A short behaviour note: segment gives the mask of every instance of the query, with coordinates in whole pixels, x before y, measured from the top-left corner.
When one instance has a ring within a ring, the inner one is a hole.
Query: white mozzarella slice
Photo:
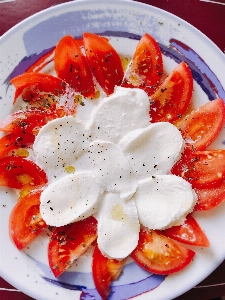
[[[92,130],[92,140],[98,139],[101,140],[110,141],[114,143],[118,143],[121,138],[126,134],[131,131],[135,129],[144,127],[148,126],[150,120],[149,111],[150,104],[149,103],[149,99],[147,95],[143,90],[139,89],[132,89],[120,87],[116,87],[114,93],[108,97],[105,98],[94,110],[89,123],[88,128]]]
[[[138,179],[142,179],[152,175],[161,174],[168,174],[173,166],[180,157],[183,149],[183,145],[184,141],[178,129],[173,125],[169,123],[165,122],[155,123],[150,125],[146,128],[133,131],[126,135],[118,144],[121,148],[124,154],[128,160],[134,171]]]
[[[158,176],[153,176],[140,181],[136,194],[133,196],[137,207],[140,223],[150,229],[165,229],[175,225],[182,224],[188,213],[192,212],[197,199],[196,195],[192,189],[191,185],[186,181],[180,177],[173,175],[156,175]]]
[[[139,221],[137,215],[137,210],[134,202],[132,199],[125,202],[120,198],[118,194],[114,193],[110,193],[105,195],[99,209],[97,217],[98,219],[98,246],[102,253],[106,256],[110,258],[118,259],[122,259],[126,257],[134,250],[138,243],[140,226]]]
[[[76,173],[68,175],[57,181],[51,184],[42,192],[41,196],[40,211],[43,218],[48,225],[55,226],[62,226],[85,218],[91,215],[97,211],[101,197],[101,190],[94,177],[91,173]]]
[[[100,141],[95,141],[90,144],[90,149],[88,154],[88,158],[96,179],[105,191],[119,193],[122,199],[129,200],[133,195],[136,191],[137,185],[137,181],[134,173],[131,167],[123,153],[119,147],[114,144],[110,142]]]
[[[89,137],[89,132],[85,128],[83,123],[70,116],[66,116],[68,117],[59,118],[55,120],[51,121],[42,127],[35,140],[33,149],[34,149],[35,160],[38,165],[46,171],[51,182],[51,178],[58,177],[59,173],[64,173],[66,176],[66,168],[73,166],[77,159],[86,151],[89,144],[88,135]]]

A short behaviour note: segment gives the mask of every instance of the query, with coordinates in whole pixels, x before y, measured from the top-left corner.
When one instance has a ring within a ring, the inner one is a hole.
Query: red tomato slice
[[[47,226],[40,214],[40,200],[41,190],[36,190],[19,199],[12,211],[10,215],[9,222],[9,229],[10,235],[17,248],[20,250],[26,246],[39,234],[44,230]]]
[[[225,118],[225,107],[223,99],[217,99],[207,103],[196,110],[191,112],[182,122],[179,126],[183,137],[186,141],[191,140],[191,144],[186,144],[191,146],[195,150],[203,150],[214,141],[220,132],[224,124]]]
[[[121,85],[122,80],[124,75],[124,73],[121,60],[118,54],[114,48],[102,37],[92,33],[85,32],[83,35],[83,38],[86,56],[92,72],[98,82],[107,95],[112,94],[116,85]]]
[[[79,47],[84,47],[84,43],[83,38],[75,38],[75,40]],[[110,40],[108,38],[104,37],[102,37],[104,40],[108,42]]]
[[[19,157],[10,156],[6,157],[0,158],[0,186],[6,186],[12,188],[21,189],[26,186],[32,188],[45,185],[47,182],[47,177],[44,171],[38,167],[35,163],[29,160]]]
[[[199,189],[195,188],[195,191],[198,197],[198,200],[196,205],[195,206],[194,210],[197,211],[204,210],[208,210],[213,208],[217,206],[222,203],[225,199],[225,182],[221,182],[223,183],[218,187],[214,188],[201,188]]]
[[[8,116],[6,119],[1,122],[0,123],[0,130],[5,132],[22,133],[26,134],[29,133],[33,133],[34,129],[37,130],[41,127],[45,125],[48,121],[52,120],[58,117],[57,114],[53,113],[49,113],[41,110],[33,109],[35,110],[21,111],[20,111]]]
[[[146,33],[142,37],[140,41],[137,46],[130,65],[125,75],[122,86],[135,87],[142,88],[150,95],[156,90],[161,82],[162,77],[163,73],[163,63],[161,51],[157,42],[153,37]]]
[[[185,62],[181,62],[165,80],[153,95],[151,95],[150,102],[150,115],[152,118],[152,122],[159,122],[164,121],[169,122],[173,122],[181,118],[182,114],[185,113],[190,104],[192,95],[193,87],[193,80],[191,72],[189,68]]]
[[[185,221],[182,225],[178,226],[174,226],[162,232],[168,237],[171,238],[180,242],[183,243],[191,245],[205,247],[209,247],[210,245],[209,241],[205,234],[195,219],[190,215],[188,215]]]
[[[34,141],[35,140],[35,136],[32,134],[27,133],[14,134],[10,133],[0,138],[0,157],[2,157],[10,155],[16,155],[16,149],[21,149],[29,147]],[[24,156],[26,157],[27,155],[28,154],[24,152]]]
[[[65,81],[73,88],[74,88],[76,92],[80,93],[84,96],[92,99],[95,95],[95,87],[91,71],[86,59],[79,46],[72,36],[64,36],[59,42],[56,47],[55,52],[54,59],[55,69],[58,77],[62,78]]]
[[[182,157],[175,165],[172,169],[171,172],[176,175],[180,176],[186,180],[191,183],[194,188],[207,188],[218,187],[223,181],[225,177],[225,150],[209,150],[207,151],[197,151],[193,153],[188,151],[185,152]]]
[[[110,259],[102,255],[102,254],[97,245],[96,244],[93,255],[92,268],[92,272],[93,278],[95,285],[96,288],[103,300],[107,299],[110,293],[110,286],[111,282],[118,279],[122,271],[126,261],[125,259],[121,260]]]
[[[80,257],[91,245],[95,241],[97,237],[97,221],[93,216],[88,218],[65,226],[59,227],[54,229],[51,236],[48,248],[48,253],[49,265],[52,271],[57,278],[67,269],[72,265],[74,261]]]
[[[155,231],[149,230],[146,228],[142,228],[140,232],[139,241],[138,245],[131,255],[135,262],[148,271],[152,272],[156,274],[162,274],[167,275],[179,271],[185,267],[191,262],[193,258],[195,253],[191,250],[179,244],[173,240]]]
[[[60,79],[54,76],[47,74],[40,73],[34,72],[30,72],[32,73],[25,73],[16,77],[12,79],[11,78],[11,83],[15,86],[16,90],[15,96],[14,99],[14,103],[19,95],[22,93],[25,88],[32,87],[31,89],[29,88],[23,96],[24,101],[32,101],[37,98],[37,94],[39,96],[40,92],[43,92],[52,94],[56,96],[60,95],[60,94],[64,93],[65,89],[65,82],[64,82]],[[54,102],[54,99],[52,99],[52,102]],[[49,98],[53,98],[51,97],[49,96]]]

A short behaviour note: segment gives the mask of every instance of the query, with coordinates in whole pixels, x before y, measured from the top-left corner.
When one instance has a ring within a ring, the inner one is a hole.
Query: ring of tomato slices
[[[11,80],[16,89],[14,103],[20,94],[24,100],[31,103],[40,101],[39,92],[44,94],[41,104],[27,112],[20,112],[12,115],[0,124],[0,130],[7,133],[0,141],[0,185],[21,189],[28,185],[34,187],[47,185],[47,175],[34,163],[30,160],[15,156],[4,157],[7,153],[6,149],[12,150],[18,147],[27,147],[33,143],[36,131],[50,120],[63,116],[65,112],[59,113],[54,99],[64,93],[67,85],[87,97],[94,98],[96,93],[96,87],[94,83],[93,76],[106,94],[112,94],[116,85],[121,85],[125,87],[138,87],[144,89],[150,97],[150,115],[153,122],[167,121],[176,124],[179,128],[186,142],[185,150],[181,158],[172,169],[172,173],[182,177],[191,183],[199,199],[194,210],[203,210],[212,208],[222,202],[225,198],[225,188],[224,184],[225,172],[225,150],[205,150],[213,142],[221,131],[225,118],[225,106],[222,98],[210,102],[183,118],[191,101],[193,86],[193,80],[191,72],[187,64],[183,62],[179,64],[167,78],[162,82],[163,68],[162,54],[156,41],[149,34],[145,34],[138,44],[130,65],[125,75],[119,55],[106,38],[86,32],[82,40],[76,41],[72,36],[66,36],[60,40],[55,49],[54,56],[54,64],[57,76],[34,72],[36,69],[41,71],[38,65],[33,66],[24,74],[18,76]],[[174,240],[191,245],[209,247],[209,241],[200,227],[193,217],[189,215],[183,225],[170,228],[162,232],[152,230],[142,227],[140,233],[138,245],[131,254],[135,262],[148,271],[158,274],[171,274],[179,271],[186,267],[192,260],[194,256],[194,252]],[[54,229],[49,242],[48,251],[49,265],[54,275],[58,277],[81,255],[90,247],[97,237],[97,220],[92,216],[81,221]],[[38,235],[47,226],[40,216],[39,206],[41,190],[29,192],[26,196],[20,198],[12,211],[10,218],[10,235],[18,249],[22,249]],[[107,298],[110,293],[110,287],[111,281],[116,280],[121,273],[126,260],[119,261],[105,257],[95,244],[93,255],[92,272],[96,288],[103,299]],[[22,134],[26,135],[23,141],[16,141]],[[73,114],[76,106],[72,104],[72,108],[68,113]],[[206,192],[210,199],[206,199]],[[85,49],[84,55],[81,48]],[[44,61],[40,59],[40,65]]]

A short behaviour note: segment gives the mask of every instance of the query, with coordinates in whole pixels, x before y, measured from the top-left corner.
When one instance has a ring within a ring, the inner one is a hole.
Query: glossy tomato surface
[[[171,239],[155,231],[150,230],[146,228],[142,228],[140,232],[138,245],[136,249],[132,252],[131,256],[138,265],[150,272],[158,274],[171,274],[177,272],[181,270],[189,264],[192,260],[195,254],[193,251],[185,247]]]
[[[47,226],[45,222],[42,218],[40,214],[40,200],[41,190],[37,190],[30,193],[25,196],[20,198],[14,207],[11,213],[9,221],[9,231],[11,238],[18,249],[20,250],[27,246],[34,238],[42,232]]]

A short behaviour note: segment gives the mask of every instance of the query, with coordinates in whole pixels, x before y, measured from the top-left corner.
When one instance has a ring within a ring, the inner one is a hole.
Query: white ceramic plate
[[[165,68],[169,73],[176,64],[183,60],[189,63],[195,79],[194,102],[196,106],[218,97],[225,98],[224,55],[207,37],[186,22],[162,10],[143,4],[130,1],[91,1],[72,2],[50,8],[27,19],[12,29],[0,38],[0,116],[1,120],[12,112],[13,88],[9,83],[9,79],[23,72],[42,55],[54,46],[63,35],[69,34],[75,37],[81,36],[84,31],[99,33],[110,37],[117,50],[122,54],[132,56],[138,40],[146,31],[154,36],[159,43],[164,55]],[[91,259],[89,253],[85,255],[64,275],[57,280],[53,276],[47,264],[46,246],[48,238],[45,233],[40,236],[24,251],[19,252],[12,243],[8,234],[8,220],[10,212],[15,202],[15,192],[1,187],[0,192],[0,218],[1,222],[0,249],[0,275],[13,285],[25,293],[36,299],[54,300],[59,299],[99,299],[95,291],[90,272]],[[223,260],[225,256],[225,244],[223,228],[225,228],[225,203],[209,212],[194,213],[195,217],[206,233],[210,241],[211,245],[209,249],[196,249],[196,255],[193,262],[182,272],[166,277],[151,275],[143,271],[133,263],[128,264],[120,281],[116,282],[112,288],[114,292],[110,299],[120,300],[135,297],[135,299],[150,299],[155,300],[172,299],[192,288],[210,274]],[[224,133],[223,131],[215,144],[211,147],[222,148],[224,144],[223,139]]]

